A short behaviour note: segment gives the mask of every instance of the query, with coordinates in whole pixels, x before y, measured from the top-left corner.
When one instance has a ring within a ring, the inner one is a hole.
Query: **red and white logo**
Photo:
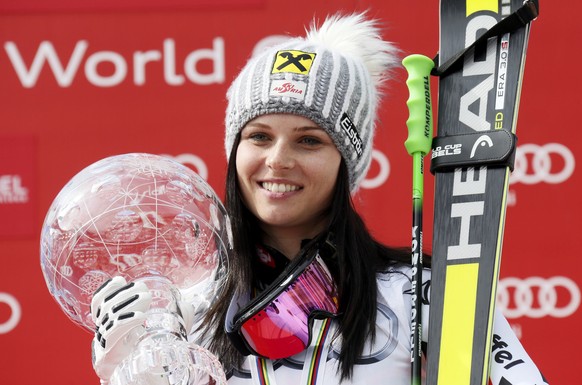
[[[34,234],[37,225],[36,210],[36,151],[35,138],[30,135],[0,135],[0,215],[4,220],[0,221],[0,236],[29,236]]]
[[[9,316],[5,320],[3,316],[0,320],[0,334],[5,334],[11,331],[19,324],[21,317],[21,307],[19,302],[13,295],[4,292],[0,292],[0,304],[7,305],[10,311]]]
[[[374,189],[379,187],[385,183],[389,177],[390,173],[390,163],[388,158],[382,151],[375,149],[372,152],[372,164],[371,169],[366,176],[366,178],[362,181],[361,186],[364,189]],[[372,172],[377,172],[374,176]]]
[[[34,58],[23,57],[17,43],[13,41],[8,41],[3,45],[8,61],[12,66],[23,87],[28,88],[34,88],[42,71],[51,71],[59,87],[70,87],[82,72],[89,83],[97,87],[113,87],[130,80],[135,86],[143,86],[149,77],[160,75],[150,73],[148,63],[157,62],[162,65],[155,67],[161,69],[164,81],[169,85],[175,86],[184,85],[188,81],[200,85],[219,84],[224,82],[225,76],[225,50],[223,37],[215,37],[212,41],[212,47],[193,50],[186,57],[183,64],[177,63],[176,54],[176,42],[170,38],[163,40],[161,49],[157,49],[145,51],[137,50],[129,55],[132,59],[126,60],[127,54],[110,50],[101,50],[90,52],[90,43],[86,40],[80,40],[76,42],[73,52],[69,57],[62,57],[51,41],[42,41],[39,45]],[[198,66],[199,61],[209,61],[212,65],[212,70],[208,73],[200,73]],[[101,65],[107,65],[113,67],[113,72],[106,75],[98,71]]]
[[[305,82],[292,81],[284,80],[273,80],[271,85],[270,94],[272,96],[289,97],[300,100],[303,100],[305,96],[306,84]]]
[[[547,278],[537,277],[529,277],[524,279],[513,277],[502,278],[499,282],[497,292],[497,304],[505,316],[509,319],[522,317],[539,318],[548,316],[558,318],[562,318],[570,316],[576,312],[579,307],[581,300],[580,288],[572,279],[562,276],[556,276]]]
[[[539,183],[557,184],[565,182],[573,174],[575,167],[575,159],[573,154],[569,148],[562,144],[558,143],[548,143],[543,145],[531,144],[525,144],[517,147],[514,168],[510,178],[510,183],[536,184]]]
[[[27,188],[22,185],[22,180],[20,175],[0,175],[0,204],[24,204],[29,202],[29,192]]]
[[[207,164],[202,158],[194,154],[186,153],[177,155],[161,154],[159,155],[170,158],[192,169],[201,177],[205,180],[208,180],[209,173]]]

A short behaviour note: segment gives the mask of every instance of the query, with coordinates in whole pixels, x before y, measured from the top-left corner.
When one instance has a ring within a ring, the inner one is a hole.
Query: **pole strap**
[[[443,64],[439,64],[440,60],[438,52],[433,61],[435,62],[435,66],[431,73],[434,76],[443,77],[456,70],[466,52],[475,47],[486,42],[490,38],[512,32],[527,25],[532,21],[536,19],[539,14],[539,7],[538,0],[525,0],[522,6],[511,14],[500,21],[477,39],[470,45],[453,56]]]

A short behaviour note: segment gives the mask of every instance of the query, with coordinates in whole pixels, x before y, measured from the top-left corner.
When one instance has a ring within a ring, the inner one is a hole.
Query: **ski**
[[[431,170],[435,175],[435,193],[433,230],[431,299],[427,361],[427,385],[484,385],[488,382],[495,298],[500,264],[509,177],[515,151],[517,114],[531,20],[537,16],[539,2],[518,0],[440,0],[440,38],[437,75],[439,76],[437,137],[432,141]]]

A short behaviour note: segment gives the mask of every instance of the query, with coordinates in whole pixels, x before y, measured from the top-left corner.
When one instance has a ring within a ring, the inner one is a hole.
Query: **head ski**
[[[439,67],[434,73],[439,74],[438,131],[432,147],[431,171],[435,173],[435,190],[431,297],[427,370],[427,385],[487,385],[496,290],[501,254],[507,193],[515,146],[515,130],[530,22],[537,14],[530,14],[533,8],[525,8],[523,0],[441,0]],[[537,6],[537,2],[526,1],[527,6]],[[490,35],[480,39],[488,30]]]

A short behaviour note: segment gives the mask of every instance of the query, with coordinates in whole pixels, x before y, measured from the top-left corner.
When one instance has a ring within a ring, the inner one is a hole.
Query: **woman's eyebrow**
[[[271,129],[271,126],[267,124],[259,122],[248,122],[245,127],[253,127],[264,128]]]
[[[324,131],[323,128],[322,128],[318,126],[300,126],[295,128],[296,131],[311,131],[315,130],[320,131]]]

